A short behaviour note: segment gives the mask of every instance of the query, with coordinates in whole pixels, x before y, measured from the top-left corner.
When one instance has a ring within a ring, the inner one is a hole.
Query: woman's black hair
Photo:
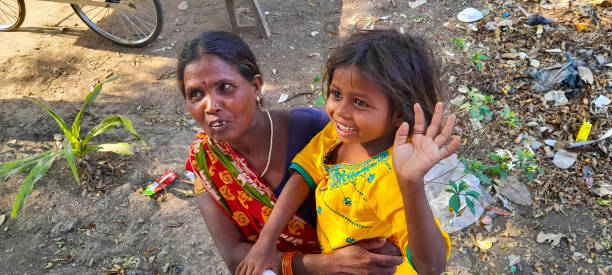
[[[347,66],[357,66],[361,73],[380,87],[382,92],[389,101],[391,118],[399,114],[402,120],[409,122],[411,133],[414,126],[414,114],[413,107],[415,103],[419,103],[424,112],[427,125],[430,123],[436,104],[441,98],[438,74],[434,61],[432,52],[422,38],[400,33],[394,30],[370,30],[368,31],[360,31],[351,35],[341,46],[333,50],[328,58],[324,75],[328,91],[333,79],[335,69]]]
[[[179,89],[185,98],[184,71],[187,64],[197,59],[206,54],[212,54],[219,57],[232,66],[248,81],[252,81],[256,75],[261,73],[254,55],[247,43],[238,36],[230,32],[218,31],[207,31],[195,38],[186,42],[178,57],[177,74],[177,80]]]

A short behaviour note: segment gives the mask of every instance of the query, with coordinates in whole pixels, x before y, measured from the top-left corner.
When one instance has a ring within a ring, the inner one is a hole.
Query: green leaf
[[[38,105],[46,111],[55,119],[59,126],[63,131],[67,139],[68,139],[72,142],[76,142],[76,138],[72,135],[72,133],[68,127],[67,123],[58,115],[48,107],[34,99],[29,99],[29,100]]]
[[[465,200],[466,204],[470,210],[473,215],[475,215],[474,203],[470,199],[466,197]]]
[[[82,142],[82,146],[86,146],[90,140],[94,137],[104,133],[122,124],[124,125],[125,129],[141,141],[141,143],[145,146],[147,145],[145,141],[141,138],[133,127],[131,121],[126,117],[119,115],[115,115],[106,118],[101,122],[90,130],[87,135]]]
[[[88,148],[93,148],[98,151],[105,152],[113,152],[118,154],[129,155],[133,155],[132,147],[129,143],[121,142],[119,143],[114,143],[110,144],[110,143],[91,146]]]
[[[321,80],[321,77],[319,76],[315,76],[313,80],[316,84],[317,83]]]
[[[322,93],[320,94],[319,95],[315,104],[316,106],[320,106],[323,105],[324,101],[325,103],[325,98],[324,98]]]
[[[501,179],[506,179],[507,177],[507,171],[505,169],[501,169],[499,174],[500,174]]]
[[[69,165],[72,171],[76,181],[80,186],[80,180],[79,178],[74,156],[73,149],[70,145],[70,142],[66,139],[63,144],[64,154]]]
[[[496,162],[500,161],[499,160],[499,156],[496,155],[498,154],[490,153],[486,156],[488,156],[488,158]]]
[[[25,199],[32,193],[33,185],[44,176],[53,162],[56,157],[62,154],[62,151],[58,150],[54,150],[52,154],[47,155],[43,158],[39,159],[26,178],[19,191],[16,199],[13,205],[13,209],[11,214],[11,218],[17,217],[18,213],[22,206]]]
[[[95,86],[95,87],[87,96],[84,102],[82,107],[76,117],[73,123],[72,128],[72,134],[78,139],[80,135],[80,118],[81,120],[83,114],[95,100],[101,91],[104,84],[115,80],[119,78],[120,77],[117,76],[110,78]]]
[[[453,194],[455,193],[455,191],[449,188],[445,189],[446,192]]]
[[[39,159],[43,158],[54,151],[48,151],[43,153],[37,154],[24,159],[11,162],[5,164],[0,167],[0,181],[3,181],[11,175],[17,173],[27,170],[35,166]]]
[[[314,84],[310,84],[310,88],[312,92],[313,90],[314,92],[315,88]]]
[[[454,190],[457,192],[458,191],[458,187],[454,181],[450,180],[449,183],[449,184],[453,189]]]
[[[449,205],[453,210],[456,213],[458,213],[459,210],[461,205],[460,204],[460,199],[458,195],[456,194],[453,194],[449,200]]]
[[[475,198],[479,198],[480,194],[478,192],[474,191],[468,191],[467,193],[466,191],[466,196],[470,196]]]
[[[121,116],[119,116],[126,130],[128,131],[134,136],[140,140],[142,145],[145,146],[147,146],[147,144],[140,136],[133,127],[131,121],[126,117],[119,115]]]

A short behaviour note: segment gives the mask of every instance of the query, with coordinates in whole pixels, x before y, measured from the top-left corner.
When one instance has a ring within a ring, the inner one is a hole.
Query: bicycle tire
[[[101,36],[106,38],[119,45],[133,47],[142,47],[154,41],[160,34],[163,27],[163,20],[162,7],[159,0],[105,0],[106,3],[114,3],[129,2],[130,7],[134,10],[122,10],[109,7],[81,6],[83,5],[71,4],[72,8],[79,17],[88,27]],[[103,12],[101,17],[95,18]],[[140,18],[145,16],[151,18]],[[141,14],[134,14],[139,11]]]
[[[0,31],[13,31],[19,28],[22,24],[25,18],[25,5],[24,0],[0,0]]]

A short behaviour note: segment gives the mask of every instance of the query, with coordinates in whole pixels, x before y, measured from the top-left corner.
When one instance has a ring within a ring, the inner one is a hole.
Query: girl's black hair
[[[206,54],[211,54],[216,55],[235,68],[246,80],[250,81],[254,80],[254,76],[261,73],[254,55],[247,43],[238,36],[230,32],[218,31],[207,31],[195,38],[186,42],[178,57],[177,74],[177,80],[179,89],[185,98],[184,71],[187,64],[197,59]]]
[[[360,31],[351,35],[342,45],[332,51],[326,65],[324,76],[328,91],[334,75],[334,71],[338,68],[348,66],[357,66],[361,73],[378,85],[389,102],[390,106],[391,118],[399,114],[402,120],[409,122],[411,133],[414,126],[414,114],[413,107],[415,103],[419,103],[424,112],[427,125],[431,122],[436,102],[440,101],[440,90],[438,74],[433,57],[433,53],[422,38],[400,33],[394,30],[370,30],[368,31]]]

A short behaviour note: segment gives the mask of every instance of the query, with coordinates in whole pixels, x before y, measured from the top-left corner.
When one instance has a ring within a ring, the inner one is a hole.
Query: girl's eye
[[[342,98],[342,94],[340,92],[336,91],[331,91],[331,95],[335,98],[337,99],[341,99]]]
[[[368,105],[368,104],[364,102],[365,101],[359,99],[355,99],[354,101],[356,105],[357,104],[359,106],[363,107],[367,107]]]

